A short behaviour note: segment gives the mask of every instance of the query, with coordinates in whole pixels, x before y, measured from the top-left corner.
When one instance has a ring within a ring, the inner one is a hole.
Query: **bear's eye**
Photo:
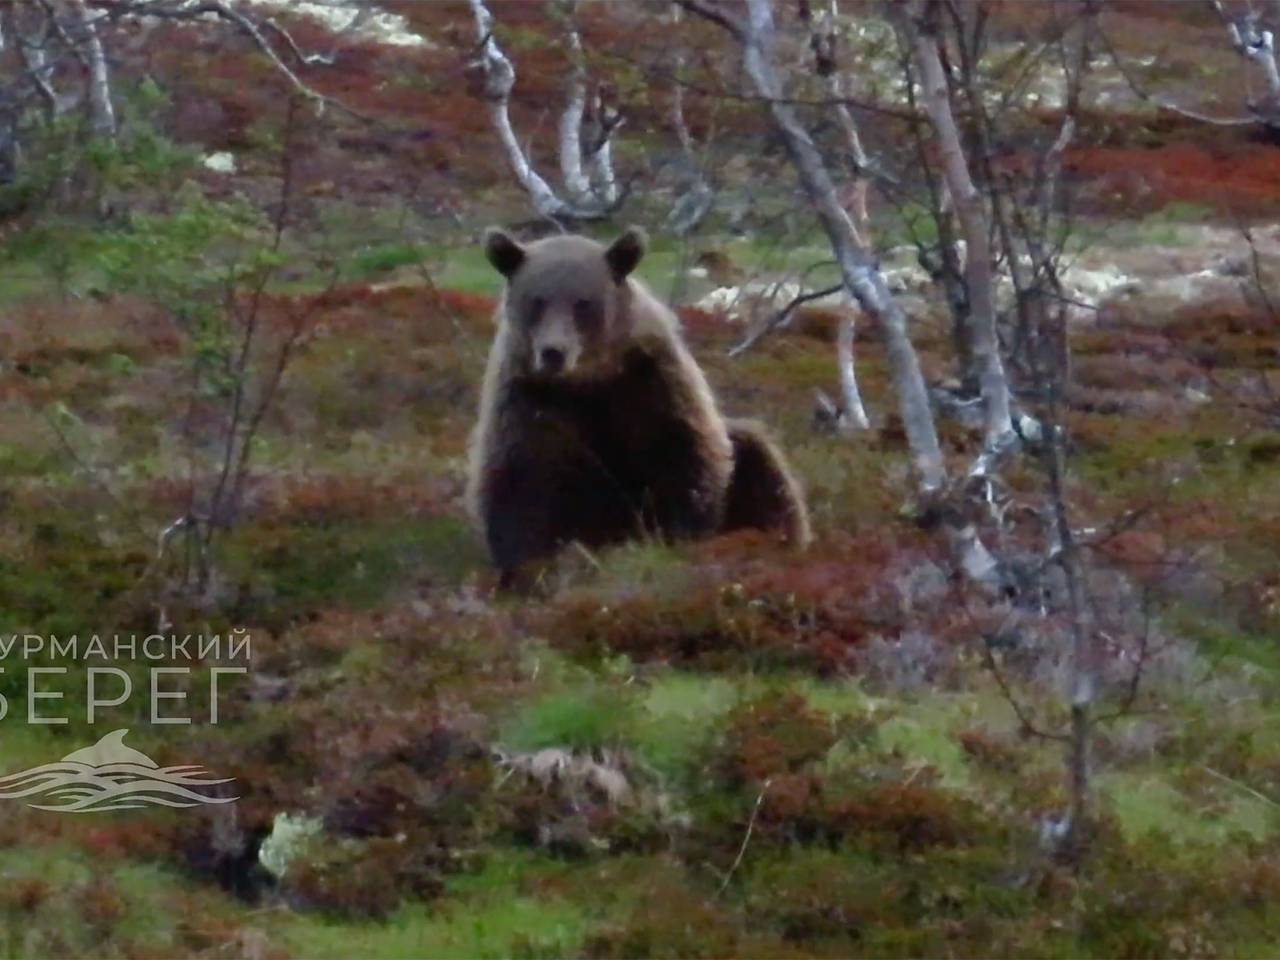
[[[573,311],[575,322],[584,327],[591,327],[597,324],[599,320],[599,313],[594,302],[586,299],[580,299],[574,302]]]
[[[541,297],[533,297],[529,302],[527,317],[529,324],[536,323],[541,317],[546,308],[546,300]]]

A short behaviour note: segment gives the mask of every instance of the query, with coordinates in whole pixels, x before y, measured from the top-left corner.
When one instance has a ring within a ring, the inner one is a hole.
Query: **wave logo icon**
[[[179,808],[232,802],[239,797],[212,796],[198,791],[217,785],[233,782],[234,778],[210,779],[203,767],[192,765],[161,767],[146,755],[125,745],[128,728],[110,732],[92,746],[73,751],[62,759],[0,778],[0,799],[32,798],[44,801],[27,803],[33,808],[58,812],[85,813],[139,808],[149,806]]]

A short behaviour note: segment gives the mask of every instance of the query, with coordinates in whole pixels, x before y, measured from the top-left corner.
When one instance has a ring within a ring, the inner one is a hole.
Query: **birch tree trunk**
[[[559,156],[561,173],[565,189],[572,203],[579,204],[590,201],[592,189],[583,167],[583,152],[581,133],[587,98],[586,69],[580,36],[573,19],[576,5],[574,0],[567,0],[556,5],[557,14],[562,20],[565,45],[570,64],[566,88],[566,102],[559,121]]]
[[[684,113],[684,91],[682,75],[685,61],[683,44],[677,43],[673,48],[671,116],[672,126],[686,161],[691,167],[695,165],[693,143],[687,125]],[[672,4],[670,14],[670,24],[673,34],[678,33],[682,22],[683,9],[677,4]]]
[[[1005,447],[1013,436],[1008,385],[1000,355],[995,320],[994,274],[987,222],[981,197],[973,182],[952,112],[948,86],[939,56],[937,36],[930,29],[913,29],[914,52],[920,76],[922,101],[939,142],[942,170],[966,244],[965,271],[969,307],[966,324],[971,353],[977,369],[984,408],[984,454],[975,466],[974,473],[987,473],[991,465],[989,456]]]
[[[1256,65],[1263,78],[1267,93],[1265,105],[1249,104],[1256,109],[1262,109],[1271,114],[1270,121],[1275,122],[1280,114],[1280,67],[1277,63],[1273,33],[1260,25],[1256,11],[1251,6],[1243,15],[1237,18],[1231,17],[1220,0],[1209,0],[1212,6],[1224,22],[1233,46],[1239,54]]]
[[[837,192],[819,150],[789,104],[784,101],[772,59],[774,28],[770,0],[748,0],[746,22],[739,27],[744,68],[757,93],[765,100],[807,196],[813,204],[837,260],[846,288],[866,313],[875,318],[881,326],[904,427],[920,491],[928,496],[940,490],[945,482],[945,469],[924,381],[915,351],[908,336],[906,317],[889,292],[871,251],[862,244],[853,221],[838,201]],[[862,411],[861,397],[855,397],[857,411]]]
[[[49,59],[47,49],[53,29],[47,15],[36,34],[27,35],[24,31],[16,8],[11,11],[14,40],[24,67],[37,93],[44,102],[46,115],[49,120],[57,119],[64,111],[64,104],[53,84],[53,62]]]
[[[677,236],[685,237],[698,226],[710,211],[714,202],[714,193],[706,178],[703,167],[695,153],[695,146],[687,124],[684,108],[684,86],[685,50],[684,43],[678,40],[672,45],[670,123],[680,147],[688,185],[674,204],[666,219],[666,226]],[[683,10],[678,4],[672,3],[669,22],[673,36],[679,34],[682,21]],[[681,272],[686,268],[682,262]]]
[[[514,67],[498,46],[493,34],[493,18],[482,0],[470,0],[485,78],[485,95],[493,126],[513,174],[539,214],[552,219],[575,218],[582,213],[563,201],[533,167],[516,135],[510,119],[509,102],[515,81]]]
[[[1063,852],[1073,859],[1079,859],[1088,840],[1091,791],[1093,716],[1101,667],[1101,651],[1086,600],[1079,546],[1074,539],[1066,506],[1063,439],[1054,410],[1057,403],[1056,389],[1051,388],[1050,410],[1047,417],[1049,446],[1047,453],[1049,487],[1056,553],[1067,584],[1071,639],[1070,731],[1067,738],[1065,759],[1070,809],[1066,832],[1063,838]]]
[[[839,13],[838,0],[830,0],[822,28],[826,37],[815,37],[815,46],[824,44],[828,61],[827,86],[833,101],[833,111],[842,134],[852,169],[853,180],[845,192],[846,200],[842,205],[850,215],[858,232],[860,243],[866,245],[870,243],[869,220],[866,202],[869,184],[867,174],[869,160],[862,143],[856,122],[844,101],[848,95],[846,73],[841,69],[838,55],[839,43]]]
[[[110,78],[106,59],[101,41],[84,0],[69,0],[70,9],[77,22],[79,39],[85,50],[88,67],[88,97],[91,129],[95,136],[114,139],[117,131],[115,115],[111,99]]]
[[[588,156],[588,177],[590,181],[592,194],[596,202],[608,207],[616,205],[619,199],[619,190],[612,162],[612,134],[621,124],[620,116],[610,104],[602,86],[598,86],[593,99],[593,110],[599,133]]]
[[[837,425],[845,434],[868,429],[870,424],[860,393],[856,376],[855,355],[855,343],[856,335],[855,322],[850,315],[841,318],[837,334],[837,360],[841,390],[841,404]]]
[[[609,142],[612,126],[606,124],[602,127],[600,143],[591,152],[592,170],[601,186],[596,191],[584,170],[581,132],[586,99],[585,67],[579,34],[572,20],[572,4],[568,4],[564,12],[571,64],[567,103],[559,125],[559,153],[561,169],[569,199],[563,200],[538,172],[516,136],[510,117],[509,104],[515,81],[515,68],[499,47],[493,33],[493,18],[483,0],[469,0],[480,48],[480,61],[485,77],[485,95],[493,126],[513,174],[539,214],[555,221],[599,219],[610,213],[616,204],[618,192],[612,169]]]

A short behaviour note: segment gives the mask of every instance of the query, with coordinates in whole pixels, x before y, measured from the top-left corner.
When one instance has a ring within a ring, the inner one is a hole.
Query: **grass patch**
[[[588,930],[588,916],[581,906],[560,898],[534,896],[523,889],[522,877],[536,870],[537,862],[514,855],[497,857],[480,872],[450,879],[448,896],[430,905],[415,904],[405,907],[387,921],[379,923],[342,923],[320,917],[291,917],[282,929],[283,939],[299,956],[346,959],[353,956],[398,960],[405,957],[428,957],[448,960],[478,958],[570,956],[576,954]]]
[[[908,764],[925,764],[937,770],[946,786],[957,789],[973,786],[970,773],[963,751],[950,734],[951,721],[947,713],[934,716],[920,715],[912,710],[883,722],[879,728],[879,745],[883,750],[901,755]]]
[[[1212,810],[1197,807],[1192,800],[1159,775],[1148,774],[1112,773],[1101,777],[1100,789],[1127,838],[1137,841],[1152,833],[1168,838],[1170,854],[1199,845],[1223,846],[1242,833],[1258,843],[1274,835],[1277,825],[1277,808],[1224,783],[1218,792],[1227,791],[1224,800]]]
[[[502,729],[501,742],[512,749],[530,751],[551,747],[559,747],[585,751],[602,747],[617,746],[628,740],[633,727],[633,718],[630,701],[622,691],[594,681],[589,681],[579,686],[548,694],[525,705]]]
[[[345,518],[318,525],[262,526],[235,531],[226,544],[226,574],[242,584],[242,603],[262,616],[285,621],[340,602],[350,609],[368,609],[421,579],[454,585],[482,562],[482,552],[467,522],[458,516],[392,519]]]
[[[173,872],[160,867],[123,860],[111,862],[58,843],[39,846],[16,846],[0,852],[0,875],[3,879],[3,956],[17,959],[56,956],[191,955],[213,943],[223,950],[234,946],[236,929],[226,921],[230,903],[218,892],[186,888]]]
[[[422,263],[426,258],[422,249],[416,245],[401,243],[392,243],[370,247],[361,251],[353,257],[347,269],[347,280],[365,280],[381,276],[402,267]]]
[[[672,671],[652,679],[641,698],[641,719],[635,731],[636,746],[645,760],[666,777],[679,778],[688,774],[728,712],[741,696],[741,688],[729,679],[721,677],[705,677],[681,671]]]

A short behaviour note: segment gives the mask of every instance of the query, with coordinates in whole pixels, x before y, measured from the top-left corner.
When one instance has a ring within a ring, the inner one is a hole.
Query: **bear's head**
[[[499,228],[486,231],[484,243],[488,260],[507,279],[504,322],[508,328],[513,357],[522,374],[540,377],[588,377],[611,366],[630,335],[629,276],[644,255],[646,239],[641,229],[632,226],[608,247],[582,236],[560,235],[522,245]]]

